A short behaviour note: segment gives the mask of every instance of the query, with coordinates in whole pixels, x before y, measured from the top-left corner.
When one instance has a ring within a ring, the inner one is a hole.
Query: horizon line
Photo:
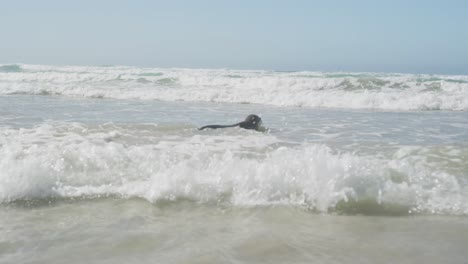
[[[164,69],[196,70],[222,70],[245,71],[257,71],[274,72],[283,73],[306,72],[329,73],[342,73],[365,74],[392,74],[403,75],[407,74],[412,75],[429,75],[452,76],[468,76],[468,72],[464,73],[450,73],[428,72],[404,71],[392,71],[378,70],[374,71],[364,70],[330,70],[308,69],[305,68],[301,69],[276,69],[258,68],[254,67],[250,68],[244,67],[206,67],[196,66],[192,67],[186,66],[163,66],[127,64],[89,64],[79,63],[75,64],[63,63],[53,63],[49,64],[16,62],[0,62],[0,67],[7,66],[19,66],[23,65],[40,66],[70,67],[124,67],[141,68]]]

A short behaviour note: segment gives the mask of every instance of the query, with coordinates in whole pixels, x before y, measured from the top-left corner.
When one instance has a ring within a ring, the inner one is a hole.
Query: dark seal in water
[[[229,125],[209,125],[199,128],[199,130],[202,130],[210,128],[211,129],[225,128],[234,127],[238,127],[236,126],[246,129],[250,129],[258,131],[263,131],[262,125],[262,121],[260,117],[256,115],[252,114],[248,115],[244,121],[235,124]]]

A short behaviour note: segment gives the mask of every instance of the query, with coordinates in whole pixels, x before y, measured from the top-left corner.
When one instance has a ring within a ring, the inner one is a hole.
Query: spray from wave
[[[247,206],[281,205],[302,207],[321,212],[332,212],[378,214],[394,214],[425,213],[463,215],[468,214],[468,190],[457,175],[463,172],[465,160],[458,158],[468,153],[462,149],[437,149],[421,147],[403,147],[386,158],[380,158],[336,151],[322,144],[311,144],[287,145],[271,135],[246,132],[242,135],[208,135],[198,134],[169,136],[165,133],[157,133],[159,128],[154,128],[155,133],[114,125],[92,127],[77,123],[46,123],[30,129],[4,129],[0,135],[0,203],[6,203],[24,200],[64,198],[114,196],[123,198],[138,197],[152,202],[171,201],[186,199],[201,203]],[[448,157],[454,157],[451,166],[443,167]],[[436,154],[440,152],[450,155],[438,160]]]

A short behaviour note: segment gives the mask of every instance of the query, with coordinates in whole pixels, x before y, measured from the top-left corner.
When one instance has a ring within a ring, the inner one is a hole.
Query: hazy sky
[[[422,73],[468,74],[468,1],[395,0],[381,1],[346,0],[341,1],[247,0],[205,0],[181,1],[177,0],[155,1],[131,0],[82,0],[78,1],[54,0],[9,1],[0,0],[0,63],[62,64],[73,65],[107,65],[111,64],[160,67],[219,68],[286,70],[415,72]]]

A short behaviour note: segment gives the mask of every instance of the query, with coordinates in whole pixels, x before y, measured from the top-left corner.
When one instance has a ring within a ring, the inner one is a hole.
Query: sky
[[[346,1],[280,0],[185,0],[148,1],[142,0],[84,0],[76,1],[54,0],[18,0],[12,1],[0,0],[0,63],[14,63],[68,65],[121,65],[153,67],[256,69],[290,71],[304,70],[315,71],[392,72],[455,74],[468,74],[468,1],[445,0],[383,1],[350,0]]]

